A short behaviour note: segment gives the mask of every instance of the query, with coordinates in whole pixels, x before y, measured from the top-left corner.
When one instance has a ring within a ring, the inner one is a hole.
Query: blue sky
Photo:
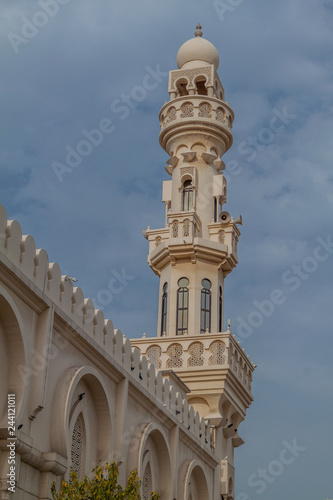
[[[57,1],[3,0],[1,18],[2,59],[1,102],[0,203],[4,205],[10,218],[17,218],[25,234],[33,234],[37,246],[47,249],[51,261],[58,261],[63,273],[78,278],[78,284],[128,337],[156,334],[158,280],[146,263],[148,247],[141,229],[162,227],[165,213],[161,198],[162,181],[168,178],[164,168],[167,155],[158,144],[158,111],[168,97],[166,72],[176,68],[176,55],[180,45],[193,36],[196,24],[202,23],[204,36],[216,46],[220,55],[219,75],[226,91],[226,97],[235,113],[233,148],[224,157],[228,172],[228,202],[224,207],[234,216],[242,215],[244,222],[239,248],[239,266],[226,280],[225,317],[231,319],[232,330],[257,366],[253,386],[255,401],[239,431],[247,444],[236,450],[237,500],[296,500],[322,500],[333,497],[332,467],[333,457],[332,407],[333,395],[332,343],[333,203],[332,139],[333,77],[333,0],[241,0],[211,1],[195,0],[143,1],[61,0]],[[103,127],[103,134],[94,134],[95,145],[86,151],[81,143],[96,127]],[[124,277],[120,293],[107,293],[110,279]],[[66,165],[66,154],[79,148],[83,155],[69,158],[72,166]],[[67,166],[67,170],[56,176],[54,162]],[[151,88],[141,91],[149,73]],[[282,462],[289,445],[289,464]]]

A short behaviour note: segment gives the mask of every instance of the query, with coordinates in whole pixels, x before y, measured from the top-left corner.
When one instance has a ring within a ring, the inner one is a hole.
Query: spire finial
[[[194,33],[196,37],[202,37],[203,35],[202,30],[201,32],[202,25],[201,27],[200,23],[196,26],[196,29],[195,33]]]

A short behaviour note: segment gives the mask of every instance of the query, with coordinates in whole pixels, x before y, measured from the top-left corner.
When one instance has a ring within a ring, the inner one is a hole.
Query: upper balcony
[[[216,145],[219,151],[220,156],[232,146],[232,133],[231,131],[234,118],[234,114],[230,106],[225,102],[215,97],[199,95],[184,95],[176,98],[166,103],[161,109],[159,117],[161,126],[160,137],[160,143],[163,148],[168,151],[168,146],[180,136],[188,135],[195,136],[202,135],[210,138]]]
[[[197,258],[216,263],[223,269],[224,275],[229,274],[236,266],[238,262],[237,251],[237,245],[240,234],[240,232],[233,220],[226,224],[219,222],[213,222],[208,225],[209,239],[202,238],[201,233],[201,224],[200,220],[194,211],[188,212],[168,213],[168,223],[165,228],[155,229],[148,228],[145,232],[147,238],[149,242],[149,253],[148,260],[149,264],[158,276],[161,270],[169,263],[175,264],[178,259],[183,261],[186,260],[196,263]]]

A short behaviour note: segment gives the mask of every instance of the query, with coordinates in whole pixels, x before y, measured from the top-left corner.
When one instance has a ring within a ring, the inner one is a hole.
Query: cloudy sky
[[[333,76],[333,0],[208,0],[156,1],[64,0],[2,0],[1,25],[1,104],[0,203],[4,205],[10,218],[18,219],[25,234],[33,234],[38,247],[47,249],[51,261],[58,261],[63,273],[78,278],[80,286],[128,337],[156,334],[158,280],[146,263],[148,246],[141,229],[164,225],[164,208],[161,202],[161,183],[168,178],[164,168],[167,156],[158,143],[160,108],[168,97],[166,72],[176,68],[176,54],[181,44],[191,37],[199,20],[205,35],[220,51],[219,74],[226,91],[226,97],[235,112],[234,145],[224,158],[228,172],[228,211],[235,216],[242,214],[244,222],[239,248],[239,266],[226,280],[225,317],[231,319],[232,330],[257,366],[253,386],[255,400],[239,432],[247,444],[236,450],[237,500],[323,500],[333,497],[333,428],[332,309],[333,241],[332,215],[333,203],[332,142]],[[107,292],[110,278],[125,275],[123,291],[117,294]],[[96,128],[103,131],[90,136],[94,144],[87,148],[82,141]]]

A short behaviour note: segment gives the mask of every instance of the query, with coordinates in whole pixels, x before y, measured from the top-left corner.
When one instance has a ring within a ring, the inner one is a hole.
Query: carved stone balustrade
[[[132,345],[140,349],[141,354],[147,357],[148,361],[154,364],[157,369],[164,370],[171,369],[177,373],[185,384],[191,388],[191,398],[196,392],[196,386],[199,391],[203,384],[207,384],[212,395],[225,393],[225,398],[230,401],[243,420],[247,408],[253,399],[251,392],[252,374],[255,366],[250,362],[249,358],[231,333],[227,332],[214,334],[208,333],[197,336],[185,335],[171,338],[163,337],[132,339]],[[194,380],[193,375],[194,371],[196,375]]]
[[[233,112],[230,106],[222,100],[213,97],[197,95],[179,97],[168,102],[162,107],[159,115],[161,127],[160,138],[160,144],[164,149],[168,150],[168,144],[172,139],[180,134],[184,137],[188,132],[193,137],[193,133],[200,135],[210,134],[210,137],[214,137],[220,145],[220,156],[228,149],[229,149],[232,143],[232,135],[231,131],[234,118]],[[195,130],[192,128],[195,123]]]

